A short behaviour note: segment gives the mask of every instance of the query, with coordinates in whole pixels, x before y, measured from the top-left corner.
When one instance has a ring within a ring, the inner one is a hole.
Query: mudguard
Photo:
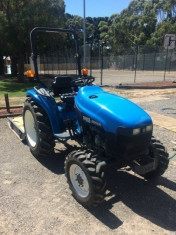
[[[63,120],[59,111],[56,103],[54,97],[50,96],[45,96],[38,94],[36,90],[35,89],[31,89],[26,92],[26,96],[29,97],[30,97],[42,107],[45,111],[50,121],[53,132],[53,134],[63,133],[65,126],[63,122]]]

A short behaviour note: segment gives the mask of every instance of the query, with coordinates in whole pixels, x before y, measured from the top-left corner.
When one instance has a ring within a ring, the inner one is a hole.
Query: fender
[[[60,133],[64,131],[65,124],[64,126],[64,124],[61,116],[56,103],[54,97],[50,96],[44,96],[37,93],[36,90],[32,89],[26,92],[26,96],[29,97],[30,97],[39,105],[43,108],[47,115],[50,121],[50,122],[53,132],[54,135]]]

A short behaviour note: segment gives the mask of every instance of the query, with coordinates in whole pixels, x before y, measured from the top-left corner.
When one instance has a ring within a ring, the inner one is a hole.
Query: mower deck
[[[10,128],[22,142],[23,141],[25,140],[25,133],[23,123],[23,119],[21,115],[20,117],[8,118],[7,116],[8,122],[8,124]]]

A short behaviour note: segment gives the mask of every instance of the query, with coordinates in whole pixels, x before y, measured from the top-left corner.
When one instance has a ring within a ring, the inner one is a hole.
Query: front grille
[[[133,136],[133,135],[128,136],[124,135],[117,135],[116,137],[112,138],[112,135],[108,142],[108,148],[112,155],[119,157],[130,158],[134,158],[145,153],[148,148],[150,144],[152,133],[150,132],[142,134],[141,134]]]

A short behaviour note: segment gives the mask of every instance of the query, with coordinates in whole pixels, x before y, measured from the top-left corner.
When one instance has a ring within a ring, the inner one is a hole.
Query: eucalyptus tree
[[[158,21],[154,32],[151,34],[151,38],[147,41],[147,44],[154,45],[163,45],[164,37],[165,34],[176,34],[176,7],[175,0],[162,0],[164,1],[155,0],[154,5]]]
[[[157,17],[155,11],[153,7],[153,1],[147,0],[134,0],[130,2],[129,6],[125,9],[119,14],[115,14],[110,17],[111,25],[109,29],[110,39],[114,51],[118,53],[124,53],[124,51],[127,45],[132,47],[130,48],[134,48],[138,45],[145,45],[148,39],[149,40],[150,38],[152,33],[155,31],[157,22]],[[124,47],[121,45],[124,44]]]
[[[0,22],[1,27],[2,31],[2,40],[6,41],[7,49],[9,55],[16,59],[18,64],[18,78],[19,82],[23,82],[24,74],[24,55],[30,51],[29,40],[29,34],[32,28],[39,26],[64,27],[64,19],[65,5],[63,0],[17,0],[19,1],[13,0],[1,0],[0,5],[0,11],[2,16],[4,20],[4,23]]]

